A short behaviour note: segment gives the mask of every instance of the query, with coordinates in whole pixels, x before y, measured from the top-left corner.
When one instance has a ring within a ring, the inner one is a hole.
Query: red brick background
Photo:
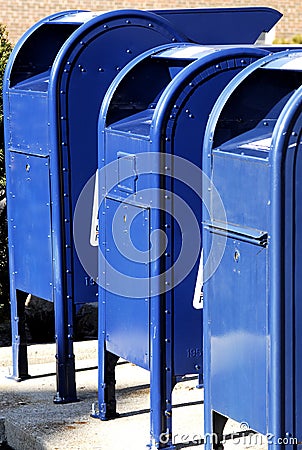
[[[6,0],[0,0],[0,23],[6,25],[9,33],[10,40],[15,43],[24,32],[32,25],[40,19],[52,13],[72,9],[83,9],[97,11],[105,11],[117,9],[159,9],[182,8],[192,8],[203,7],[207,8],[216,7],[258,6],[267,6],[272,7],[280,11],[284,15],[276,28],[276,37],[281,38],[289,38],[297,34],[302,34],[302,4],[301,0],[269,0],[265,2],[262,0],[225,0],[221,1],[213,0],[173,0],[173,2],[166,0],[160,0],[156,1],[148,0],[114,0],[110,1],[106,0],[96,0],[92,1],[84,0],[80,1],[62,0],[58,1],[48,0],[14,0],[10,2]]]

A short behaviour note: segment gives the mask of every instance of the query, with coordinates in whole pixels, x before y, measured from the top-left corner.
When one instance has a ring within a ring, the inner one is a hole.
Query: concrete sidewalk
[[[0,442],[6,442],[14,450],[137,450],[146,450],[146,446],[149,442],[149,372],[122,360],[118,364],[116,371],[117,409],[121,416],[117,419],[105,422],[90,417],[92,403],[97,404],[97,341],[75,342],[75,350],[77,374],[77,387],[79,402],[70,404],[60,405],[53,404],[52,399],[55,393],[55,364],[54,360],[55,348],[54,344],[46,345],[33,345],[28,348],[31,379],[19,383],[6,378],[11,364],[11,347],[0,348]],[[176,386],[173,392],[173,441],[176,445],[176,449],[203,449],[203,389],[196,389],[197,378],[189,378]],[[263,450],[267,449],[267,444],[257,445],[251,443],[249,439],[225,443],[224,450]],[[241,430],[238,423],[228,421],[225,434]]]
[[[9,446],[16,450],[59,450],[63,449],[124,450],[144,450],[149,442],[149,372],[124,361],[119,362],[116,370],[117,384],[117,402],[120,418],[105,422],[90,417],[92,403],[97,403],[97,341],[91,341],[75,343],[75,349],[77,373],[77,388],[80,401],[72,404],[60,405],[53,404],[52,399],[55,392],[55,367],[54,358],[55,348],[53,344],[29,346],[29,361],[31,378],[20,383],[6,378],[11,364],[11,348],[0,348],[0,417],[2,417],[2,440],[6,439]],[[177,385],[173,394],[173,402],[175,406],[173,411],[174,441],[180,444],[177,448],[200,449],[203,445],[198,445],[203,434],[203,410],[202,405],[203,389],[196,389],[197,379],[191,379]]]

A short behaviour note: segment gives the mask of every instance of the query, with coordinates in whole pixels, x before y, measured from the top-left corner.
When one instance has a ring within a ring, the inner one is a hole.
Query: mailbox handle
[[[261,246],[266,247],[268,242],[268,232],[262,231],[255,229],[243,227],[236,225],[225,223],[218,222],[212,221],[214,222],[204,222],[204,228],[212,233],[223,235],[227,235],[228,237],[243,240],[250,243],[256,244]]]

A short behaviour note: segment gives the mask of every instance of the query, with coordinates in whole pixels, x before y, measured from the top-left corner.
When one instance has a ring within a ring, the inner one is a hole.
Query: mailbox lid
[[[273,27],[281,18],[282,14],[275,9],[264,7],[244,7],[242,8],[210,8],[198,9],[153,11],[166,18],[180,29],[194,42],[205,44],[254,44],[262,32],[269,32]]]
[[[191,41],[202,44],[247,44],[255,42],[262,32],[268,32],[279,21],[282,16],[280,12],[272,8],[264,7],[242,7],[240,8],[205,8],[183,9],[153,10],[150,11],[166,19],[177,29],[186,35]],[[89,11],[77,10],[75,11],[66,11],[51,19],[51,23],[80,24],[85,23],[104,13],[104,11]]]

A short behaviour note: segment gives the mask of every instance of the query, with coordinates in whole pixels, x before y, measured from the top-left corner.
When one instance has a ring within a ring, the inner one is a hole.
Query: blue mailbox
[[[267,54],[265,50],[250,46],[214,47],[189,44],[169,44],[146,52],[129,63],[114,80],[106,94],[100,111],[99,130],[99,286],[99,419],[104,420],[116,417],[115,384],[115,366],[119,356],[150,371],[151,383],[151,448],[172,448],[172,389],[185,374],[203,375],[202,320],[202,299],[200,295],[200,282],[202,275],[199,262],[201,243],[200,235],[202,200],[202,145],[206,122],[217,97],[234,76],[251,63]],[[81,230],[83,217],[79,212],[77,226]]]
[[[207,126],[204,144],[204,170],[219,193],[228,219],[223,221],[217,217],[215,211],[204,212],[204,228],[203,239],[205,254],[213,261],[209,248],[214,237],[219,235],[221,262],[204,286],[204,326],[207,330],[204,334],[205,394],[205,425],[206,449],[222,448],[223,428],[228,418],[243,423],[252,430],[267,436],[269,449],[300,449],[302,440],[300,367],[301,363],[301,281],[302,277],[301,256],[301,197],[302,69],[302,52],[294,50],[272,55],[257,61],[233,79],[217,100]]]
[[[88,276],[79,260],[73,241],[73,213],[77,199],[84,185],[97,168],[97,121],[100,104],[108,86],[119,70],[135,56],[148,48],[168,42],[187,40],[183,34],[175,30],[168,20],[152,13],[127,10],[102,14],[80,11],[63,12],[50,16],[38,23],[25,34],[17,44],[8,63],[4,83],[4,101],[7,180],[7,192],[11,293],[13,364],[13,377],[19,380],[28,377],[28,368],[24,321],[24,301],[28,292],[54,303],[57,352],[57,389],[56,402],[66,402],[76,400],[75,376],[73,346],[73,311],[83,303],[97,301],[97,286],[95,282],[97,270],[97,255],[93,247],[87,244],[87,250],[95,262],[95,276]]]
[[[20,380],[28,377],[28,369],[24,319],[24,304],[27,292],[54,302],[57,351],[57,388],[56,403],[76,400],[73,346],[73,311],[84,303],[96,301],[97,251],[88,242],[85,249],[94,265],[93,273],[88,276],[79,259],[73,240],[73,215],[78,196],[88,180],[97,169],[97,118],[101,102],[110,83],[125,64],[146,49],[170,42],[192,40],[198,42],[214,41],[216,35],[210,33],[210,24],[224,22],[223,42],[254,42],[262,31],[268,31],[279,19],[281,14],[270,8],[235,9],[175,10],[149,12],[126,10],[101,14],[84,11],[66,11],[47,17],[31,28],[16,45],[9,61],[4,80],[4,99],[7,187],[11,296],[13,365],[13,378]],[[244,32],[230,24],[235,22],[244,26]]]

